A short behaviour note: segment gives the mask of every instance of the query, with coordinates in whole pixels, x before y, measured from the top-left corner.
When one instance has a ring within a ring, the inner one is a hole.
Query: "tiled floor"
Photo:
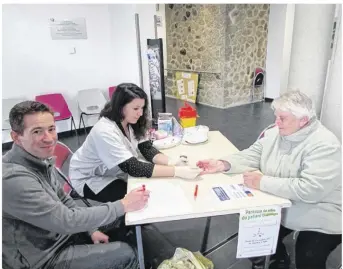
[[[199,117],[196,123],[209,126],[210,130],[219,130],[240,150],[247,148],[253,143],[264,128],[273,122],[274,118],[273,112],[270,108],[270,103],[261,102],[227,109],[221,109],[209,107],[201,105],[197,105],[197,110]],[[209,218],[205,218],[159,223],[155,226],[172,242],[177,246],[184,247],[193,251],[205,251],[233,236],[238,230],[238,219],[237,215],[228,215]],[[251,268],[250,262],[246,259],[235,259],[236,255],[237,239],[232,239],[224,244],[217,250],[207,256],[214,262],[215,269],[247,269]],[[341,246],[335,250],[328,262],[328,269],[337,269],[341,259]],[[178,108],[183,106],[183,102],[167,98],[167,111],[177,115]],[[60,140],[69,146],[74,152],[78,147],[76,137],[65,137]],[[294,257],[294,241],[291,235],[286,238],[286,245]],[[81,135],[80,138],[81,143],[85,140],[85,135]],[[296,268],[293,263],[292,268]]]
[[[201,105],[197,105],[197,112],[199,116],[197,120],[197,125],[205,125],[209,126],[210,130],[219,130],[240,150],[249,147],[256,139],[263,129],[274,121],[274,117],[273,112],[270,108],[270,103],[258,102],[259,103],[250,104],[226,109],[222,109]],[[182,102],[175,99],[167,98],[166,105],[167,112],[171,112],[176,117],[178,113],[178,109],[184,105]],[[75,137],[67,137],[60,139],[65,143],[75,151],[78,147],[77,141]],[[84,140],[85,136],[81,134],[80,138],[81,144]]]

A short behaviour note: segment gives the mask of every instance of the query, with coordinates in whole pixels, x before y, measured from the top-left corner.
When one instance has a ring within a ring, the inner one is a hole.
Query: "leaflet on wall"
[[[148,60],[149,74],[149,80],[151,95],[154,100],[160,100],[162,99],[161,86],[160,65],[161,60],[159,56],[159,49],[158,45],[154,45],[156,46],[150,46],[150,47],[147,51]]]
[[[183,95],[185,94],[184,83],[183,79],[179,79],[181,80],[177,80],[177,86],[179,95]]]

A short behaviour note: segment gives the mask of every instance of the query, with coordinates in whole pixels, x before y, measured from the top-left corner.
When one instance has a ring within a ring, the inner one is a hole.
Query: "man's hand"
[[[229,169],[230,168],[230,164],[226,162],[220,160],[208,159],[206,160],[202,160],[197,162],[196,165],[203,170],[200,174],[202,175],[205,174],[211,174],[219,172],[222,172]]]
[[[109,243],[109,237],[105,234],[99,231],[94,231],[96,232],[92,233],[91,238],[94,244],[105,243]]]
[[[258,171],[253,171],[255,172],[247,172],[243,174],[244,183],[247,187],[256,189],[260,189],[260,182],[263,176],[263,174],[262,173]]]
[[[144,190],[142,189],[144,188],[140,187],[129,192],[121,201],[124,207],[125,213],[139,210],[143,208],[144,208],[148,201],[150,193],[148,190]]]

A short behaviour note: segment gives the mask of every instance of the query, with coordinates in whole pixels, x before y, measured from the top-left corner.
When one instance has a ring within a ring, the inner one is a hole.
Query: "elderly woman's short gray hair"
[[[314,105],[311,99],[306,95],[298,90],[294,90],[292,91],[288,91],[287,93],[283,94],[272,102],[271,106],[274,111],[277,110],[286,111],[291,113],[299,119],[306,116],[310,119],[314,117],[316,117]]]

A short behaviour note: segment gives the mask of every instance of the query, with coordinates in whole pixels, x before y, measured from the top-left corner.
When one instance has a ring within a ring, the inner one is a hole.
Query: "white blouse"
[[[96,195],[109,184],[113,181],[117,179],[127,180],[128,175],[121,170],[118,165],[133,157],[140,158],[142,157],[138,149],[138,144],[147,141],[147,138],[138,142],[134,135],[133,129],[129,125],[130,140],[126,137],[115,122],[103,117],[93,126],[91,130],[82,146],[73,154],[70,164],[69,173],[72,185],[81,196],[83,196],[83,190],[85,183]]]

